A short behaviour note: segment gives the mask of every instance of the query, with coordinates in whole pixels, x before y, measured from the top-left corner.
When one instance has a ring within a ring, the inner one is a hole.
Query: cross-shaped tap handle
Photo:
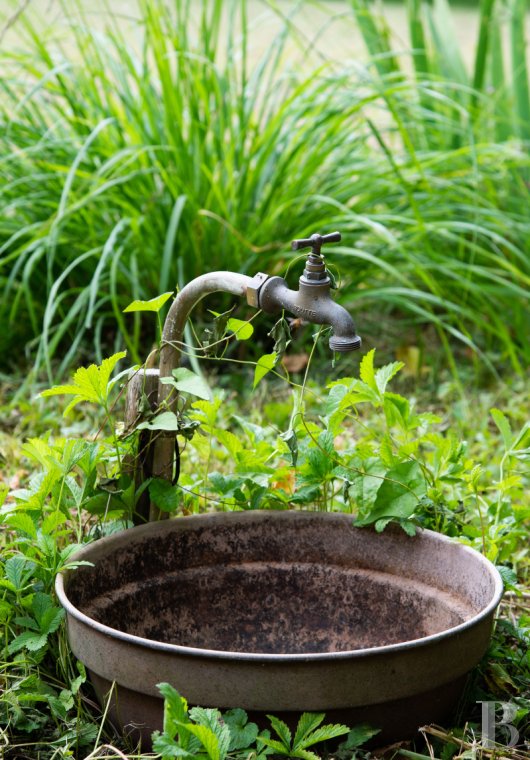
[[[293,250],[298,250],[309,247],[312,249],[312,254],[319,256],[323,244],[327,243],[340,242],[341,238],[341,232],[335,232],[323,236],[317,233],[312,235],[310,238],[293,240],[291,246]]]

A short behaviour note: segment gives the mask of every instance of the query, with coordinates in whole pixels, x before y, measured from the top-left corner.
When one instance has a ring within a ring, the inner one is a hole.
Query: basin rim
[[[419,528],[420,533],[440,542],[455,545],[483,566],[494,582],[494,592],[488,605],[464,622],[431,635],[387,645],[332,652],[298,653],[270,653],[230,651],[192,647],[149,639],[115,629],[91,618],[71,603],[64,587],[64,575],[73,571],[67,570],[58,574],[55,583],[55,590],[59,600],[65,611],[80,623],[102,634],[134,646],[183,657],[275,663],[310,662],[363,658],[390,654],[437,644],[447,638],[468,631],[492,615],[500,602],[504,591],[502,578],[493,563],[477,551],[442,534],[427,529]],[[236,518],[247,520],[254,515],[259,520],[261,516],[289,519],[294,515],[319,517],[326,520],[332,517],[351,520],[351,515],[340,513],[322,513],[307,511],[284,511],[254,510],[250,512],[210,513],[177,518],[180,524],[201,521],[237,522]],[[105,543],[113,543],[127,535],[156,533],[160,526],[170,526],[176,521],[154,522],[121,531],[88,544],[69,558],[71,562],[83,560],[93,547]],[[362,531],[371,528],[357,528]]]

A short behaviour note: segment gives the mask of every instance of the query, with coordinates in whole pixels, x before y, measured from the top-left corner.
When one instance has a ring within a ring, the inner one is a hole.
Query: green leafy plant
[[[336,724],[321,725],[325,714],[302,713],[294,737],[285,723],[274,716],[267,716],[279,739],[271,739],[268,730],[260,733],[256,724],[248,721],[247,713],[241,709],[233,709],[221,715],[220,710],[195,707],[189,710],[185,699],[167,682],[157,686],[164,698],[164,716],[163,731],[153,733],[153,749],[161,754],[163,760],[176,757],[206,758],[210,760],[224,760],[227,756],[263,758],[272,754],[308,760],[318,760],[318,756],[308,748],[320,743],[348,734],[348,741],[343,744],[343,749],[352,749],[363,743],[377,732],[366,727],[360,727],[351,731],[347,726]]]
[[[275,754],[305,760],[318,760],[318,755],[308,749],[321,742],[330,740],[349,733],[350,729],[346,726],[341,724],[331,724],[321,725],[325,717],[325,713],[303,713],[299,720],[294,737],[286,724],[279,719],[271,715],[268,716],[272,727],[278,736],[278,740],[265,737],[261,739],[264,744],[272,749]]]

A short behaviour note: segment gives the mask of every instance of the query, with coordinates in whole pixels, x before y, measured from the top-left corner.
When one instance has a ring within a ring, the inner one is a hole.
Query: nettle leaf
[[[357,525],[362,526],[374,523],[385,518],[406,519],[412,516],[421,498],[426,492],[426,482],[420,466],[416,461],[402,462],[385,473],[384,478],[378,490],[374,505],[368,515],[361,519],[356,521]]]
[[[42,523],[41,528],[42,532],[46,534],[50,534],[54,532],[57,528],[67,522],[67,518],[62,512],[58,511],[54,511],[46,516]]]
[[[165,512],[171,513],[177,510],[181,502],[181,496],[179,487],[164,479],[156,478],[151,481],[148,488],[151,501],[160,509]]]
[[[334,383],[329,392],[326,402],[324,413],[328,417],[343,407],[343,401],[348,393],[348,388],[346,385],[338,383]]]
[[[110,377],[118,361],[126,356],[126,351],[121,351],[106,359],[99,365],[92,364],[88,367],[81,367],[74,374],[72,384],[55,386],[40,393],[41,398],[56,395],[71,395],[75,397],[64,411],[65,417],[80,403],[86,401],[105,406],[108,400],[109,384]]]
[[[211,732],[215,738],[216,742],[216,749],[220,760],[224,760],[228,752],[230,744],[230,729],[223,721],[220,711],[214,708],[193,707],[189,713],[190,719],[200,726],[205,728]]]
[[[213,397],[210,389],[205,379],[199,375],[184,367],[173,370],[173,377],[167,377],[161,378],[161,383],[171,385],[178,391],[192,395],[207,401],[211,401]]]
[[[274,367],[277,361],[277,352],[273,352],[269,354],[262,355],[258,360],[255,369],[254,375],[253,388],[255,389],[259,383]]]
[[[9,488],[6,484],[0,483],[0,507],[2,507],[5,502],[7,495],[9,492]]]
[[[404,366],[403,362],[397,361],[386,365],[378,369],[375,373],[375,379],[376,385],[381,395],[385,393],[388,383]]]
[[[166,292],[156,297],[149,300],[135,300],[128,305],[123,311],[124,313],[135,312],[153,312],[158,313],[164,305],[173,295],[173,291],[169,292]]]
[[[20,531],[35,539],[37,536],[37,530],[33,521],[29,515],[22,512],[15,513],[8,516],[5,521],[9,527],[15,530]]]
[[[363,358],[360,365],[360,370],[359,372],[361,380],[374,391],[378,391],[375,375],[374,366],[374,361],[375,349],[371,349]]]
[[[390,427],[397,425],[406,431],[409,428],[408,423],[410,415],[410,405],[409,400],[398,394],[390,393],[386,392],[384,399],[384,411],[388,426]]]
[[[209,728],[203,725],[199,725],[188,723],[185,726],[187,730],[199,740],[210,760],[222,760],[226,757],[229,740],[229,731],[227,726],[226,728],[228,735],[228,741],[226,749],[223,753],[219,740],[215,733]]]

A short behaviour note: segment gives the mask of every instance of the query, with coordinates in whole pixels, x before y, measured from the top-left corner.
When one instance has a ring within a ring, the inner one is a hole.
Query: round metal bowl
[[[162,726],[162,704],[156,684],[167,680],[193,704],[226,708],[240,707],[257,714],[271,712],[288,719],[303,711],[326,711],[329,720],[368,722],[383,730],[381,741],[408,737],[424,722],[443,721],[456,705],[467,675],[485,653],[491,634],[493,616],[502,594],[502,580],[492,564],[478,553],[427,530],[411,538],[400,529],[377,532],[355,528],[349,515],[308,512],[238,512],[201,515],[148,524],[97,541],[80,551],[75,557],[93,563],[57,577],[57,594],[67,613],[69,642],[76,656],[86,665],[101,701],[116,682],[110,715],[122,730],[142,736],[147,747],[151,731]]]

